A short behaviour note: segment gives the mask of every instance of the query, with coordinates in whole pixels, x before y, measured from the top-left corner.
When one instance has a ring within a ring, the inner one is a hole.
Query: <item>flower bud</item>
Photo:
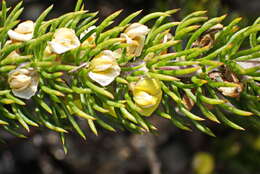
[[[145,116],[149,116],[156,110],[160,103],[162,96],[162,92],[159,80],[151,78],[144,78],[135,83],[131,83],[130,86],[131,91],[132,89],[133,94],[133,98],[135,102],[138,106],[142,108],[142,112],[140,114]]]

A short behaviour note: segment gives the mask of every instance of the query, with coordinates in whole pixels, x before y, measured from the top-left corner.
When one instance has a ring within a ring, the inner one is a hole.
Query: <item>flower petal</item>
[[[137,56],[140,56],[142,52],[144,45],[145,40],[145,36],[141,36],[135,37],[135,39],[134,40],[128,36],[129,35],[123,33],[122,35],[121,33],[121,37],[126,39],[126,43],[130,45],[130,46],[127,47],[127,53],[130,54]]]
[[[134,87],[134,91],[133,91],[134,93],[140,91],[144,91],[152,95],[156,95],[161,91],[161,87],[159,81],[157,79],[149,78],[145,78],[137,82],[136,86]]]
[[[52,52],[56,53],[57,54],[61,54],[66,52],[70,50],[71,49],[73,48],[69,46],[65,46],[54,41],[52,41],[48,43],[50,48],[51,48]]]
[[[153,96],[153,97],[157,99],[156,102],[156,104],[155,104],[150,107],[142,107],[142,112],[140,114],[144,116],[150,116],[158,107],[161,101],[162,95],[162,91],[160,91],[157,95]]]
[[[15,32],[17,32],[23,34],[33,33],[34,31],[34,27],[35,25],[33,21],[29,20],[28,20],[26,21],[25,21],[19,24],[15,30]]]
[[[33,33],[23,34],[13,31],[15,30],[10,30],[8,31],[8,35],[12,40],[23,41],[28,41],[32,39],[33,35]]]
[[[133,92],[134,99],[137,105],[138,105],[142,108],[142,112],[140,112],[140,114],[146,116],[150,116],[158,107],[160,103],[162,96],[162,92],[159,80],[151,78],[144,78],[139,81],[131,86],[130,87],[130,88]]]
[[[112,69],[111,67],[110,70],[102,72],[97,73],[90,71],[88,74],[90,78],[94,81],[98,83],[102,86],[106,86],[113,82],[116,77],[120,75],[120,67],[118,65],[114,65]]]
[[[12,91],[14,95],[20,98],[27,99],[27,100],[29,99],[36,94],[38,85],[32,85],[27,88],[21,91],[13,90]]]
[[[135,56],[140,56],[142,52],[144,45],[145,40],[145,36],[141,36],[136,39],[138,43],[138,45],[135,50],[134,53]]]
[[[134,100],[137,104],[143,108],[147,108],[151,107],[155,105],[157,101],[157,98],[143,91],[138,92],[134,97]]]
[[[139,37],[140,36],[144,36],[148,34],[149,30],[150,29],[146,26],[142,24],[136,23],[131,24],[127,29],[126,29],[124,33],[125,33],[131,38]]]
[[[99,64],[98,66],[97,64],[93,70],[95,72],[105,71],[113,66],[113,64]]]
[[[29,20],[24,22],[23,22],[18,25],[14,30],[9,30],[7,34],[8,34],[8,35],[12,40],[21,41],[27,41],[32,39],[33,38],[34,26],[34,22]]]
[[[76,35],[74,30],[67,28],[60,28],[55,32],[53,40],[48,43],[53,53],[61,54],[73,49],[74,49],[80,46],[80,42]]]
[[[9,83],[11,88],[16,90],[17,91],[21,91],[28,87],[30,84],[32,79],[33,78],[24,74],[20,74],[18,75],[17,75],[9,79]]]

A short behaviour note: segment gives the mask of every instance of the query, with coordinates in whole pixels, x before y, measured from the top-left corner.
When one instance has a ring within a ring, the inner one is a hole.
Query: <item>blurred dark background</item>
[[[110,133],[101,129],[97,137],[92,134],[85,125],[87,141],[84,141],[75,134],[71,134],[67,136],[68,149],[68,154],[64,155],[62,147],[58,135],[45,129],[30,132],[29,139],[18,139],[7,134],[0,132],[1,136],[5,137],[7,144],[0,144],[0,174],[94,174],[196,174],[260,174],[260,137],[259,126],[254,128],[248,126],[246,131],[238,131],[229,129],[223,125],[209,124],[209,127],[216,133],[217,137],[212,138],[195,130],[192,132],[183,132],[173,126],[169,121],[153,117],[152,120],[159,130],[157,135],[146,134],[144,135],[138,135],[127,132]],[[174,20],[178,20],[189,13],[198,10],[209,10],[208,15],[213,16],[222,15],[228,12],[229,16],[225,23],[233,18],[239,16],[243,17],[242,25],[251,24],[260,14],[260,0],[150,0],[87,0],[86,7],[91,11],[100,11],[99,15],[102,19],[118,9],[126,9],[120,17],[122,18],[127,15],[138,10],[143,9],[143,15],[151,12],[158,11],[167,10],[175,8],[182,8],[181,12],[177,14]],[[54,9],[49,17],[56,17],[62,14],[73,10],[76,0],[24,0],[25,10],[21,19],[30,19],[35,20],[45,8],[54,3]],[[7,0],[9,5],[13,5],[19,2],[14,0]],[[243,122],[243,118],[239,121]]]

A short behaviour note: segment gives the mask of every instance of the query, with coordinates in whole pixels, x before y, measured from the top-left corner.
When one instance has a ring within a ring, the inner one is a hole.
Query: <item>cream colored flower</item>
[[[120,68],[116,61],[116,57],[115,53],[109,50],[105,50],[101,53],[90,62],[90,71],[88,74],[91,79],[96,82],[103,86],[106,86],[110,84],[116,77],[120,75]]]
[[[19,68],[15,70],[14,70],[9,73],[8,80],[9,85],[14,95],[20,98],[27,99],[29,99],[36,94],[39,80],[37,72],[32,68],[24,69],[26,68]]]
[[[50,49],[55,53],[57,54],[61,54],[73,49],[74,49],[80,46],[80,42],[76,35],[74,30],[73,29],[65,28],[60,28],[55,32],[53,40],[49,42]]]
[[[152,78],[144,78],[135,83],[130,84],[130,89],[132,90],[133,94],[133,98],[135,102],[138,106],[142,108],[142,112],[140,114],[145,116],[149,116],[156,110],[159,105],[161,101],[162,96],[162,92],[159,80]]]
[[[122,38],[126,39],[126,43],[131,45],[128,47],[127,48],[127,54],[129,55],[140,56],[144,46],[145,38],[149,31],[149,28],[146,26],[142,24],[137,23],[133,23],[127,28],[126,29],[121,35]]]
[[[8,31],[8,36],[9,36],[11,40],[16,41],[28,41],[32,39],[33,38],[34,26],[34,22],[29,20],[26,21],[21,23],[15,28],[17,29],[11,30]]]

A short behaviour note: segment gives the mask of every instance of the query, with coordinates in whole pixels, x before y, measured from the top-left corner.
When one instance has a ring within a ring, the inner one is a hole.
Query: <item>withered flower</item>
[[[241,83],[240,82],[236,75],[230,71],[228,69],[224,68],[226,70],[222,71],[214,71],[210,73],[209,72],[209,76],[212,80],[220,82],[230,82],[234,83],[238,85],[237,87],[219,87],[218,90],[225,96],[231,97],[234,98],[239,97],[241,92],[242,92],[243,88],[243,84]]]
[[[219,30],[223,29],[223,25],[222,24],[218,24],[212,27],[201,35],[201,37],[199,37],[199,39],[192,44],[192,47],[200,47],[198,48],[206,47],[210,47],[208,48],[212,47],[215,41],[215,35]]]

